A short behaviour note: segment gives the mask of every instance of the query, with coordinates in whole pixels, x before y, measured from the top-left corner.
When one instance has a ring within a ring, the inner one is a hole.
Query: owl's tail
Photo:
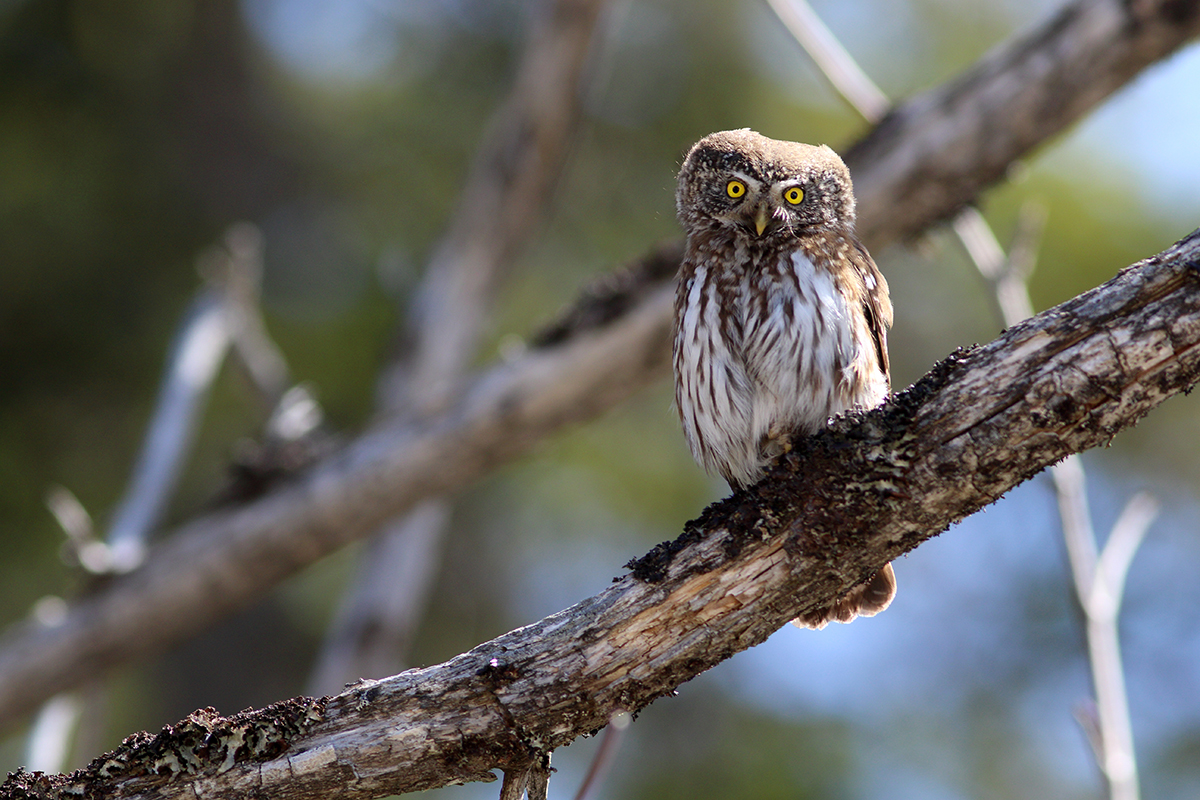
[[[815,609],[793,620],[792,623],[798,627],[818,629],[824,628],[831,620],[847,624],[859,616],[866,617],[875,615],[888,607],[896,593],[896,578],[890,563],[878,571],[865,583],[857,586],[831,606]]]

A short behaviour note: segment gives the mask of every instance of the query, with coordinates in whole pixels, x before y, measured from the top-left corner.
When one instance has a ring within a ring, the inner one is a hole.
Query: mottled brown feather
[[[850,175],[841,159],[828,147],[773,140],[746,129],[708,135],[690,149],[680,173],[677,194],[678,214],[689,236],[676,290],[673,357],[677,409],[692,453],[704,469],[721,474],[735,489],[757,482],[768,463],[786,448],[789,435],[811,435],[824,427],[828,418],[849,409],[869,407],[882,402],[890,387],[886,331],[893,319],[887,283],[854,232],[855,204]],[[796,622],[811,627],[873,614],[888,606],[896,587],[890,564],[829,608],[812,611]],[[799,188],[803,199],[787,199],[789,191]]]

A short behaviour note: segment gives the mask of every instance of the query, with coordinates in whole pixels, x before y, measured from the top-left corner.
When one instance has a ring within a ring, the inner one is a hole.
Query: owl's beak
[[[769,210],[766,203],[760,203],[755,210],[755,215],[754,219],[757,235],[761,236],[768,225],[770,221],[770,217]]]

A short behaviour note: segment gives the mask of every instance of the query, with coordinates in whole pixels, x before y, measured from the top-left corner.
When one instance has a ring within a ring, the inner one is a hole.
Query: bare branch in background
[[[1085,475],[1080,460],[1074,456],[1054,466],[1051,471],[1057,492],[1064,537],[1079,601],[1084,614],[1090,666],[1096,695],[1096,718],[1085,729],[1093,739],[1093,748],[1112,800],[1136,800],[1140,796],[1134,745],[1118,635],[1118,615],[1126,572],[1136,550],[1157,512],[1157,503],[1146,494],[1135,495],[1123,512],[1099,555],[1087,499]]]
[[[1121,520],[1132,520],[1114,530],[1109,539],[1107,569],[1097,569],[1096,542],[1089,511],[1082,463],[1072,454],[1051,470],[1059,499],[1060,516],[1077,592],[1085,616],[1089,656],[1097,698],[1097,718],[1087,729],[1099,742],[1092,742],[1113,800],[1139,800],[1136,761],[1117,631],[1117,618],[1126,571],[1156,509],[1155,501],[1136,496]],[[1004,326],[1012,326],[1034,314],[1025,282],[1036,260],[1036,245],[1044,219],[1028,209],[1022,214],[1015,259],[1007,257],[987,222],[977,209],[969,205],[956,215],[951,225],[980,274],[989,283]],[[805,0],[770,0],[771,4],[840,94],[870,122],[879,122],[890,103],[821,22]]]
[[[8,725],[49,696],[113,665],[159,651],[249,603],[279,581],[339,547],[373,532],[386,520],[428,498],[456,490],[566,425],[595,416],[666,372],[673,274],[681,250],[674,244],[642,259],[635,279],[614,281],[614,291],[597,290],[525,354],[466,381],[444,413],[420,423],[393,422],[376,427],[292,482],[249,504],[194,519],[153,550],[144,566],[71,605],[53,630],[18,624],[0,640],[0,725]],[[957,210],[964,191],[971,197],[1004,174],[994,163],[1009,163],[1070,124],[1117,86],[1200,32],[1200,13],[1188,16],[1170,3],[1141,3],[1134,9],[1105,0],[1076,4],[1041,28],[995,51],[946,88],[928,93],[898,107],[865,144],[849,150],[860,206],[860,223],[872,249],[915,234]],[[923,155],[930,141],[941,144],[952,157],[935,173]],[[895,201],[908,187],[942,186]],[[978,146],[980,125],[988,130],[986,152]],[[996,132],[1011,126],[1021,129],[1008,136]],[[1058,103],[1038,102],[1052,92]],[[1099,89],[1080,79],[1093,77]]]
[[[100,574],[106,571],[110,561],[108,547],[98,538],[92,518],[80,501],[69,489],[61,486],[52,486],[46,496],[46,506],[67,536],[67,559],[76,563],[89,572]]]
[[[1003,179],[1015,160],[1074,123],[1137,74],[1149,60],[1164,57],[1195,37],[1200,29],[1200,4],[1170,0],[1148,0],[1132,3],[1121,0],[1075,0],[1032,31],[992,50],[965,75],[918,95],[895,107],[867,137],[842,154],[851,170],[859,203],[860,233],[873,251],[877,242],[911,238],[925,229],[921,219],[950,219],[960,208],[974,201],[982,188]],[[1006,108],[1005,117],[994,113]]]
[[[209,283],[218,289],[223,300],[234,350],[268,409],[276,409],[291,383],[285,357],[268,335],[260,309],[264,243],[261,231],[252,224],[243,222],[231,226],[224,236],[224,248],[211,250],[200,263],[200,271]]]
[[[244,223],[229,228],[223,246],[214,248],[202,257],[199,268],[212,287],[199,294],[180,326],[149,429],[126,494],[116,508],[106,539],[110,560],[103,571],[127,572],[139,566],[144,558],[150,533],[160,520],[188,454],[209,393],[230,345],[235,345],[255,382],[272,407],[286,388],[287,371],[281,355],[267,336],[256,306],[262,271],[262,237],[254,226]]]
[[[169,798],[265,796],[371,798],[474,780],[494,780],[491,769],[504,769],[511,782],[525,782],[533,759],[602,727],[619,711],[637,712],[715,664],[761,642],[793,618],[840,596],[879,569],[1070,453],[1103,444],[1163,401],[1200,381],[1200,229],[1166,251],[1123,271],[1104,285],[1006,330],[995,342],[948,358],[910,388],[869,412],[842,417],[820,435],[799,439],[763,482],[710,507],[674,541],[654,547],[607,590],[557,614],[494,639],[440,665],[358,684],[332,699],[298,698],[226,718],[206,709],[152,737],[142,733],[71,777],[15,773],[0,789],[0,797],[44,797]]]
[[[547,0],[538,12],[510,94],[492,118],[444,238],[435,250],[411,311],[400,354],[380,380],[380,403],[383,414],[417,416],[444,408],[477,350],[480,334],[490,316],[495,290],[515,253],[537,227],[566,158],[568,147],[581,116],[580,96],[588,54],[606,0]],[[331,693],[355,678],[396,672],[417,626],[440,558],[441,542],[450,515],[449,501],[435,497],[405,516],[388,522],[366,546],[354,580],[332,624],[312,679],[315,694]]]
[[[41,707],[27,736],[24,762],[25,768],[35,772],[58,772],[64,770],[68,762],[71,735],[76,728],[81,712],[81,702],[75,692],[59,693]]]
[[[182,325],[172,352],[151,423],[127,492],[116,509],[107,539],[110,555],[108,570],[127,572],[140,565],[144,559],[149,535],[159,520],[173,491],[198,425],[205,401],[231,341],[224,304],[218,293],[206,291],[195,300]]]
[[[1096,575],[1090,590],[1087,605],[1098,618],[1115,617],[1119,610],[1128,569],[1142,541],[1159,512],[1159,503],[1154,496],[1146,492],[1139,492],[1131,498],[1114,524],[1100,554],[1096,569]]]
[[[628,729],[632,722],[632,716],[624,711],[617,711],[604,730],[599,748],[573,800],[588,800],[592,795],[593,791],[601,785],[619,750]]]
[[[800,44],[838,94],[868,122],[874,125],[879,123],[892,107],[891,101],[849,54],[812,8],[806,0],[768,0],[769,4],[791,34]]]
[[[209,393],[231,344],[238,350],[255,384],[271,406],[282,396],[287,378],[286,364],[265,331],[257,306],[262,273],[262,237],[254,226],[244,223],[230,227],[221,246],[215,247],[200,258],[199,270],[211,285],[195,298],[177,333],[151,423],[125,495],[116,508],[105,538],[98,537],[86,510],[69,490],[58,486],[50,492],[46,503],[68,536],[75,560],[93,576],[127,572],[142,564],[150,536],[170,500],[192,444]],[[53,772],[62,769],[85,702],[74,694],[59,694],[41,709],[27,742],[28,763]],[[94,683],[88,692],[99,697],[105,693],[102,687]]]

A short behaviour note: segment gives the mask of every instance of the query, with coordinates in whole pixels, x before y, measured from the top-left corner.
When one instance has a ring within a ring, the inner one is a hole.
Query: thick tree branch
[[[151,553],[144,567],[75,604],[56,629],[21,624],[0,639],[0,726],[47,698],[105,667],[166,647],[242,606],[305,565],[370,531],[420,500],[460,488],[498,463],[524,453],[540,438],[566,424],[599,414],[665,370],[670,301],[669,276],[678,257],[677,245],[653,255],[612,290],[599,291],[523,357],[490,370],[462,388],[444,415],[419,423],[397,423],[372,430],[297,481],[241,509],[207,516],[184,526]],[[1136,71],[1165,56],[1200,30],[1197,2],[1138,2],[1135,12],[1112,0],[1075,3],[1036,34],[1000,48],[951,86],[902,105],[848,159],[855,174],[862,224],[872,248],[921,231],[1001,176],[997,164],[1007,164],[1068,125]],[[1083,79],[1063,82],[1067,75],[1094,78],[1102,92]],[[1006,136],[998,131],[1012,124],[1025,132]],[[987,148],[972,146],[982,136]],[[1103,35],[1079,36],[1080,29]]]
[[[520,774],[545,753],[604,726],[616,712],[636,712],[711,666],[764,640],[791,618],[838,597],[857,582],[1068,454],[1106,443],[1169,396],[1190,389],[1200,377],[1200,235],[1200,229],[1165,252],[1135,265],[1096,289],[1011,328],[989,345],[953,355],[880,409],[840,419],[827,433],[800,441],[762,483],[712,506],[675,541],[657,546],[607,591],[529,626],[510,632],[443,664],[355,686],[332,699],[297,699],[226,719],[205,710],[151,738],[142,734],[71,777],[16,775],[0,788],[0,797],[101,795],[110,798],[221,796],[227,798],[261,796],[369,798],[472,780],[492,780],[495,767]]]

